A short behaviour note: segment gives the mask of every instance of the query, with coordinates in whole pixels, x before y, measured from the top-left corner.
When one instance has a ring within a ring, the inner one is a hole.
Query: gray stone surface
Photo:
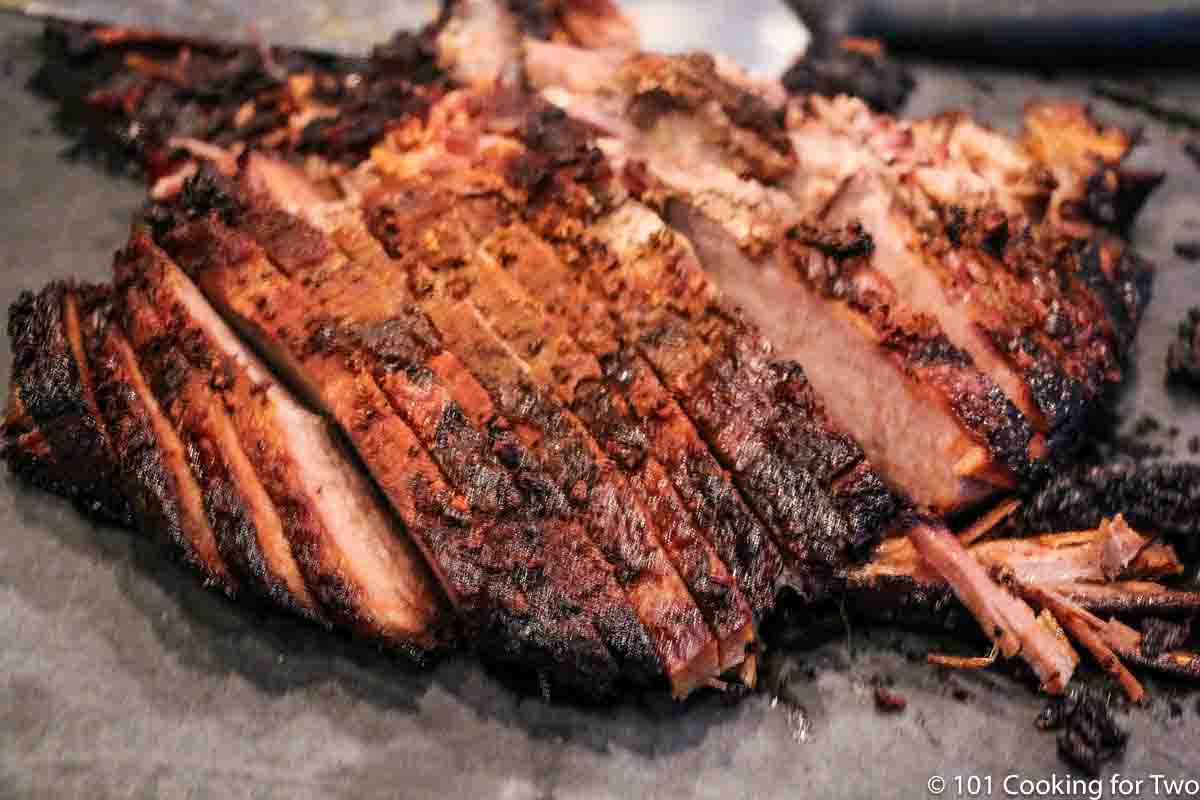
[[[66,504],[0,476],[0,797],[174,798],[445,797],[491,798],[700,797],[925,797],[930,776],[993,775],[997,798],[1004,775],[1066,775],[1052,738],[1032,726],[1042,701],[1024,685],[1001,671],[944,675],[916,659],[929,649],[964,649],[955,640],[886,630],[859,630],[787,660],[813,673],[792,683],[803,714],[760,694],[732,703],[710,694],[679,705],[663,698],[634,699],[613,709],[585,710],[515,695],[463,655],[425,674],[407,674],[385,654],[287,619],[240,608],[208,592],[138,533],[89,525]],[[24,85],[36,64],[37,25],[0,16],[0,304],[57,276],[103,277],[143,192],[139,186],[63,156],[69,142],[54,130],[50,107],[32,97]],[[1155,123],[1102,106],[1115,120],[1146,123],[1147,144],[1138,158],[1171,173],[1134,232],[1138,245],[1161,265],[1157,292],[1139,349],[1136,379],[1122,402],[1128,416],[1151,412],[1184,429],[1175,449],[1186,456],[1183,439],[1200,430],[1200,407],[1193,398],[1162,391],[1164,341],[1188,304],[1200,302],[1199,266],[1181,262],[1170,249],[1177,238],[1200,238],[1200,171],[1182,154],[1179,137]],[[1189,690],[1153,681],[1154,703],[1125,719],[1134,737],[1118,770],[1126,775],[1197,775],[1200,709]],[[952,68],[920,67],[922,83],[911,108],[922,113],[951,104],[964,105],[999,123],[1013,124],[1022,99],[1033,93],[1078,94],[1082,84],[1065,80],[1047,85],[1025,76],[987,73],[990,94]],[[910,702],[904,714],[883,716],[874,710],[870,682],[888,676]],[[8,375],[11,357],[6,337],[0,341],[0,374]],[[952,698],[954,686],[970,692],[965,702]]]

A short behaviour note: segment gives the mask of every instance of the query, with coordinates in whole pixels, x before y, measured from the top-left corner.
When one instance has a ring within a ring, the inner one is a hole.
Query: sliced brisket
[[[247,586],[280,607],[310,616],[320,614],[300,572],[277,509],[258,478],[244,448],[258,446],[256,440],[243,443],[217,388],[227,379],[225,373],[213,374],[211,357],[205,360],[202,343],[184,336],[186,330],[168,316],[172,304],[163,287],[164,273],[169,267],[166,257],[150,242],[145,231],[136,231],[131,242],[117,258],[116,277],[124,297],[121,303],[124,325],[158,403],[175,425],[203,491],[205,511],[223,557]]]
[[[563,602],[532,601],[554,572],[542,568],[536,554],[512,548],[523,540],[519,530],[510,531],[474,522],[467,499],[448,485],[413,430],[398,416],[362,361],[337,352],[300,286],[276,268],[253,238],[227,227],[213,217],[188,223],[167,235],[167,244],[226,317],[231,318],[305,393],[337,421],[425,555],[453,603],[479,637],[478,644],[486,656],[542,674],[555,685],[598,697],[610,692],[616,676],[613,659],[600,640],[586,610]],[[303,259],[306,251],[292,251],[291,258]],[[315,251],[316,260],[327,253]]]
[[[293,217],[269,236],[265,226],[254,224],[255,212],[246,214],[247,225],[265,239],[273,239],[276,259],[288,262],[292,279],[306,285],[313,297],[309,314],[322,321],[322,335],[333,350],[364,361],[381,389],[420,436],[449,479],[465,496],[477,520],[488,523],[494,550],[513,560],[507,568],[528,573],[543,569],[548,575],[541,585],[529,578],[524,589],[534,607],[558,603],[557,596],[567,597],[583,619],[589,619],[620,663],[624,676],[642,684],[661,678],[663,669],[640,622],[612,575],[613,568],[587,538],[559,490],[533,462],[522,446],[505,433],[486,392],[445,346],[436,329],[412,296],[408,276],[388,263],[387,255],[366,231],[357,212],[345,209],[320,214],[314,220],[329,231],[324,241],[332,258],[306,265],[285,255],[283,230],[296,239],[317,233]]]
[[[450,626],[443,599],[421,556],[408,541],[351,459],[347,458],[324,421],[298,404],[219,317],[188,277],[142,236],[135,234],[131,249],[141,255],[136,278],[161,314],[193,369],[209,376],[209,386],[220,398],[240,438],[242,448],[281,519],[284,542],[264,542],[260,529],[260,548],[282,561],[286,543],[301,572],[305,586],[324,617],[359,633],[401,649],[419,661],[446,644]],[[294,595],[303,596],[303,589],[287,578]],[[390,555],[380,560],[374,553]]]
[[[13,365],[8,412],[4,423],[5,455],[14,473],[72,498],[83,511],[104,521],[128,524],[130,511],[117,479],[117,464],[104,418],[97,406],[91,368],[84,343],[84,327],[96,324],[90,317],[107,299],[104,288],[54,281],[36,295],[24,292],[10,308],[8,329],[13,351]]]
[[[562,321],[574,338],[598,358],[606,390],[623,396],[628,407],[621,419],[626,428],[630,454],[652,453],[670,475],[677,492],[694,516],[698,528],[712,538],[713,544],[756,610],[762,613],[773,606],[775,583],[782,567],[779,552],[762,521],[746,506],[727,471],[721,467],[682,408],[661,382],[634,342],[622,342],[620,328],[603,297],[573,273],[558,251],[523,225],[515,225],[496,232],[487,243],[488,254],[510,275],[543,304],[544,312]]]
[[[475,256],[476,286],[470,297],[514,352],[527,355],[522,359],[542,389],[554,393],[584,424],[595,441],[630,477],[630,482],[644,498],[649,518],[656,527],[661,544],[707,621],[720,646],[722,671],[744,660],[747,645],[753,637],[753,617],[750,606],[732,574],[706,536],[702,534],[667,476],[667,471],[643,436],[625,393],[605,380],[602,364],[572,338],[566,326],[504,271],[485,244],[485,250]],[[554,254],[545,247],[527,256],[554,260]]]
[[[597,248],[592,258],[574,260],[614,308],[617,317],[731,473],[750,504],[774,530],[780,548],[810,571],[844,564],[873,540],[894,512],[895,502],[868,466],[861,470],[862,450],[830,424],[798,365],[773,358],[772,347],[720,298],[685,243],[644,206],[628,202],[589,230],[580,244]]]
[[[138,527],[163,537],[185,562],[200,572],[206,584],[233,596],[240,586],[219,552],[215,534],[204,511],[203,491],[191,469],[186,448],[158,404],[138,364],[135,351],[115,320],[99,316],[96,329],[84,332],[95,377],[97,403],[108,426],[120,478]]]
[[[390,268],[404,273],[445,342],[486,387],[498,409],[566,497],[585,515],[591,538],[616,569],[616,574],[655,644],[676,692],[683,694],[718,673],[718,647],[684,581],[676,571],[653,520],[646,496],[606,454],[579,417],[552,396],[556,387],[525,360],[539,355],[518,343],[522,325],[537,329],[545,322],[538,314],[510,319],[518,327],[506,326],[484,293],[489,287],[477,277],[482,265],[476,240],[496,225],[486,200],[468,201],[453,190],[448,194],[418,186],[415,191],[391,189],[379,193],[366,217],[389,253],[404,256]],[[731,643],[745,640],[745,622],[730,633]],[[682,548],[704,548],[701,539],[676,542]]]

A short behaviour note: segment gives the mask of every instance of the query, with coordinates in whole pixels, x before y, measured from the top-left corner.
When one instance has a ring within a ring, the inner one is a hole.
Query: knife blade
[[[314,0],[282,4],[274,0],[191,0],[183,3],[171,0],[0,0],[0,6],[26,15],[148,27],[189,34],[243,40],[252,34],[247,25],[253,25],[254,33],[269,43],[345,53],[364,53],[397,30],[416,30],[436,17],[438,0]],[[804,51],[810,39],[807,28],[782,0],[712,0],[700,6],[686,0],[623,0],[619,5],[638,22],[646,48],[670,53],[700,49],[727,54],[752,72],[776,77]]]

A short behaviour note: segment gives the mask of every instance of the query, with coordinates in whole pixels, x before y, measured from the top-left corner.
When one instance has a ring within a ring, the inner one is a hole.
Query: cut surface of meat
[[[780,548],[806,568],[821,571],[846,563],[858,549],[867,547],[895,512],[895,501],[864,459],[860,448],[831,424],[798,365],[774,358],[771,346],[720,298],[684,241],[643,205],[628,202],[591,229],[579,244],[603,247],[603,258],[575,262],[587,268],[628,332],[738,484],[747,501],[773,530]]]
[[[902,304],[888,302],[894,293],[889,282],[861,262],[874,259],[871,240],[865,240],[866,256],[831,246],[824,252],[805,243],[799,230],[779,262],[753,263],[709,220],[676,205],[670,219],[696,244],[706,271],[764,332],[781,355],[800,361],[835,423],[850,432],[885,476],[919,506],[950,512],[973,504],[1016,480],[992,452],[1024,455],[1020,439],[1030,440],[1001,399],[989,403],[990,383],[974,370],[971,360],[948,343],[933,320],[905,313]],[[995,450],[986,434],[994,431]]]
[[[422,437],[450,481],[460,488],[478,519],[493,520],[491,533],[498,553],[506,546],[502,537],[512,530],[513,569],[529,569],[543,563],[551,578],[544,591],[564,595],[590,615],[597,630],[620,663],[625,676],[643,684],[661,676],[662,669],[643,628],[612,575],[612,567],[585,536],[558,487],[533,462],[525,447],[503,431],[506,425],[479,384],[453,353],[446,349],[433,321],[426,317],[410,291],[410,277],[390,262],[380,245],[369,236],[358,213],[347,209],[330,213],[316,210],[312,220],[328,230],[325,247],[344,253],[339,269],[312,269],[297,264],[291,277],[310,286],[322,302],[312,310],[326,321],[333,346],[364,358],[376,382]],[[292,234],[297,237],[316,233],[292,220]],[[530,597],[530,602],[555,602],[552,595]]]
[[[645,505],[645,519],[657,528],[658,540],[704,616],[719,644],[721,672],[741,662],[753,633],[751,608],[727,567],[686,509],[657,454],[645,445],[626,395],[603,381],[604,367],[570,335],[569,329],[500,267],[500,262],[485,241],[475,260],[477,288],[472,294],[473,301],[514,352],[531,354],[521,359],[542,389],[555,394],[578,418],[599,447],[629,476],[629,483]],[[553,262],[555,255],[546,248],[532,256]]]
[[[954,536],[943,525],[914,518],[906,530],[907,536],[926,563],[945,579],[961,602],[968,608],[988,637],[1005,657],[1011,658],[1020,654],[1038,676],[1044,691],[1059,695],[1065,690],[1079,659],[1064,637],[1043,625],[1026,603],[994,582],[980,563],[965,550]]]
[[[323,420],[302,407],[219,317],[190,279],[166,257],[148,261],[140,275],[179,337],[195,368],[209,371],[259,479],[284,520],[283,531],[309,590],[325,616],[362,634],[402,648],[418,660],[448,643],[450,624],[443,599],[421,556],[415,551],[351,459],[346,456]],[[374,556],[376,551],[392,557],[381,561]]]
[[[404,254],[402,262],[390,268],[408,270],[408,280],[420,288],[423,307],[447,344],[488,390],[496,406],[553,480],[585,517],[591,538],[610,562],[657,648],[677,693],[685,693],[719,672],[717,645],[688,589],[668,557],[643,495],[615,461],[610,460],[577,415],[555,398],[555,383],[518,354],[532,351],[515,340],[521,331],[504,328],[505,322],[481,294],[490,288],[473,273],[481,267],[470,232],[494,225],[485,209],[478,218],[460,207],[453,213],[441,203],[469,204],[433,191],[397,192],[405,203],[393,205],[398,194],[383,188],[367,211],[367,222],[390,255]],[[539,328],[544,321],[535,315],[524,321]],[[419,234],[415,240],[401,243],[395,237]]]
[[[587,276],[575,276],[566,262],[574,255],[567,246],[557,251],[525,225],[515,225],[495,233],[486,244],[490,257],[544,305],[544,312],[559,319],[572,336],[597,357],[605,388],[624,397],[628,408],[621,416],[628,441],[626,457],[635,461],[645,453],[652,453],[669,475],[677,491],[694,516],[697,527],[708,534],[753,608],[767,611],[773,603],[776,580],[782,567],[778,550],[761,520],[746,506],[727,472],[721,467],[682,408],[662,383],[631,337],[624,338],[615,314],[601,293],[588,285]]]
[[[191,469],[184,445],[156,401],[138,365],[135,351],[114,320],[109,320],[94,333],[96,350],[89,355],[95,371],[98,405],[108,424],[120,476],[139,528],[157,533],[176,551],[183,561],[200,572],[205,582],[231,596],[237,593],[239,584],[220,555],[214,533],[204,512],[202,489]]]
[[[217,389],[227,375],[213,373],[211,356],[204,364],[205,342],[185,338],[189,331],[169,315],[173,303],[164,285],[166,271],[171,267],[166,258],[149,240],[145,231],[136,231],[129,245],[119,254],[116,271],[125,326],[151,388],[185,445],[202,489],[206,514],[223,558],[249,587],[273,603],[306,616],[319,614],[295,559],[277,509],[256,474],[244,448],[260,446],[257,441],[243,442]],[[196,358],[188,357],[189,346]]]
[[[310,327],[304,318],[310,304],[284,273],[277,270],[253,239],[208,218],[172,233],[178,257],[196,274],[202,288],[270,354],[274,362],[337,420],[410,532],[417,540],[447,593],[479,637],[476,641],[484,655],[550,677],[552,684],[595,696],[608,693],[616,677],[613,660],[590,621],[591,607],[557,602],[536,593],[552,591],[569,597],[578,593],[569,586],[546,587],[562,575],[540,567],[540,553],[531,550],[521,526],[473,525],[468,501],[446,484],[439,468],[430,460],[418,436],[394,412],[388,400],[360,361],[333,350],[321,325]],[[236,249],[237,256],[223,261],[211,257],[212,245],[222,242]],[[304,251],[288,251],[281,229],[276,256],[303,257]],[[396,454],[408,454],[398,462]]]
[[[886,477],[920,506],[944,512],[968,508],[998,488],[1033,484],[1077,442],[1080,426],[1105,387],[1119,380],[1119,362],[1145,300],[1144,267],[1100,231],[1071,228],[1041,217],[1054,186],[1043,164],[1019,143],[955,115],[910,124],[872,113],[858,100],[811,98],[789,105],[783,127],[768,114],[730,113],[740,96],[748,109],[763,101],[725,80],[713,66],[689,57],[632,58],[609,66],[609,82],[597,80],[605,65],[584,52],[590,78],[576,80],[536,48],[526,50],[530,77],[566,113],[609,134],[601,144],[625,168],[627,185],[650,202],[665,204],[670,220],[691,236],[703,265],[785,356],[798,357],[837,422],[858,437]],[[797,282],[785,253],[795,220],[837,228],[860,226],[874,244],[867,269]],[[852,402],[869,388],[890,387],[888,408],[907,409],[914,437],[891,432]],[[789,348],[807,343],[805,323],[817,334],[845,343],[853,364],[833,363],[827,347]],[[808,303],[815,283],[826,289]],[[777,161],[747,156],[775,152]]]

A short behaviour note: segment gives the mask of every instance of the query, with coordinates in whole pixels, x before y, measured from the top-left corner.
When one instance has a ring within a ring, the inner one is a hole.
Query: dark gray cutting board
[[[734,703],[710,694],[679,704],[657,697],[595,712],[516,696],[466,657],[453,658],[428,674],[406,675],[385,655],[284,618],[244,610],[202,589],[192,575],[164,559],[155,544],[132,532],[89,525],[67,503],[28,489],[0,476],[0,796],[117,798],[492,797],[924,797],[932,775],[992,775],[999,791],[1003,775],[1066,775],[1052,737],[1033,729],[1042,699],[1003,672],[944,674],[918,662],[924,651],[963,647],[950,638],[864,629],[794,657],[813,674],[795,683],[804,718],[762,693]],[[54,130],[50,106],[31,97],[24,85],[37,64],[37,24],[0,14],[0,301],[63,275],[103,279],[143,188],[62,155],[69,142]],[[1168,171],[1169,179],[1142,216],[1133,238],[1161,266],[1155,296],[1140,342],[1136,377],[1122,404],[1129,417],[1151,412],[1183,429],[1175,448],[1184,457],[1186,436],[1200,432],[1198,401],[1163,392],[1165,340],[1189,303],[1200,302],[1199,270],[1172,255],[1174,240],[1200,237],[1200,173],[1182,152],[1179,139],[1161,125],[1100,103],[1101,112],[1121,123],[1145,123],[1147,143],[1136,160]],[[1196,695],[1180,687],[1151,681],[1155,701],[1126,718],[1133,737],[1125,758],[1113,768],[1129,776],[1197,774],[1200,724]],[[959,104],[1000,125],[1014,125],[1022,99],[1034,93],[1082,95],[1085,83],[987,71],[987,87],[948,67],[922,66],[912,113]],[[904,714],[883,716],[873,708],[871,680],[887,676],[910,701]],[[0,346],[0,374],[7,376],[11,359],[6,336]],[[1171,81],[1186,97],[1187,75]],[[966,688],[968,700],[955,700],[953,688]]]

